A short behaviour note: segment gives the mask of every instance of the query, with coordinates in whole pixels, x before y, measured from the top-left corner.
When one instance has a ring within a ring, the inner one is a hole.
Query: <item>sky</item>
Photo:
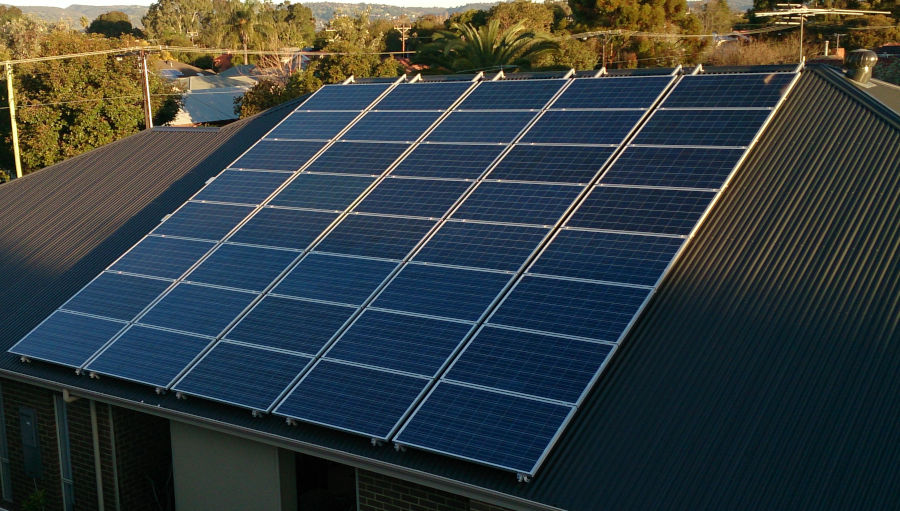
[[[147,6],[154,2],[154,0],[85,0],[81,1],[63,0],[3,0],[2,3],[20,6],[47,6],[63,8],[73,4],[86,5],[143,5]],[[425,6],[434,7],[456,7],[475,0],[375,0],[367,3],[375,3],[404,6],[413,7],[421,7]],[[343,3],[359,3],[355,1],[331,0]]]

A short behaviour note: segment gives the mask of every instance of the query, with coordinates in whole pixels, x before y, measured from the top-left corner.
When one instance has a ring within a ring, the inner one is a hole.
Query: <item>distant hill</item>
[[[66,8],[43,6],[17,6],[23,13],[30,14],[40,19],[50,22],[64,22],[74,28],[80,28],[80,20],[83,15],[89,20],[94,20],[98,15],[113,11],[121,11],[127,14],[133,26],[143,28],[141,20],[148,10],[148,6],[124,5],[98,6],[83,5],[71,5]]]

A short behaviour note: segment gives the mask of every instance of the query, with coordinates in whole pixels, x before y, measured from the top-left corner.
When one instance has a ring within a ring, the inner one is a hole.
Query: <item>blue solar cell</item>
[[[90,371],[160,387],[166,387],[211,341],[210,339],[150,328],[135,325],[130,328],[85,368]]]
[[[301,112],[293,113],[271,132],[267,135],[267,139],[295,139],[318,140],[329,140],[333,138],[349,124],[352,120],[358,116],[359,112]]]
[[[62,308],[69,310],[103,316],[115,319],[130,321],[165,290],[171,283],[170,281],[144,278],[106,272],[102,274],[67,302]]]
[[[328,351],[325,356],[331,359],[337,359],[433,377],[464,338],[471,328],[469,324],[405,315],[367,309]]]
[[[251,204],[260,204],[291,176],[290,174],[281,172],[269,172],[226,170],[202,190],[193,200],[199,200]]]
[[[249,206],[243,206],[189,202],[180,209],[154,230],[152,234],[188,237],[211,240],[220,240],[249,214],[254,208]]]
[[[292,210],[267,207],[261,210],[235,233],[229,240],[235,242],[296,249],[306,249],[323,230],[329,226],[338,215],[332,212]]]
[[[11,348],[9,352],[41,360],[53,362],[73,367],[79,367],[83,364],[121,329],[125,327],[125,323],[83,316],[60,311],[56,311],[46,320]]]
[[[596,144],[620,144],[645,112],[642,111],[547,111],[523,138],[522,142],[533,143],[573,143]]]
[[[252,347],[222,342],[213,347],[173,388],[177,391],[210,399],[258,410],[267,410],[280,394],[309,363],[311,358],[303,356],[278,352]]]
[[[531,333],[520,332],[492,327],[486,327],[478,333],[455,362],[444,378],[477,385],[571,403],[575,404],[612,351],[611,345]]]
[[[741,149],[714,149],[651,147],[628,147],[616,161],[615,165],[604,176],[602,182],[608,184],[697,188],[720,188],[745,151]]]
[[[415,256],[414,261],[510,271],[516,271],[550,230],[540,227],[517,226],[459,222],[446,222]]]
[[[689,234],[717,192],[626,188],[598,186],[594,189],[568,222],[569,226],[636,232],[685,235]]]
[[[394,111],[376,112],[372,111],[368,113],[349,130],[341,139],[346,140],[367,140],[390,141],[402,141],[409,142],[417,140],[426,130],[441,114],[437,112],[404,112]]]
[[[310,159],[324,145],[320,142],[282,141],[266,140],[261,140],[230,167],[237,168],[271,170],[280,170],[293,171],[298,169]]]
[[[319,251],[378,258],[401,259],[420,241],[436,222],[431,220],[359,215],[351,215],[343,220],[315,249]]]
[[[271,296],[266,296],[226,335],[227,339],[279,349],[314,355],[325,345],[356,309],[355,307],[343,306]]]
[[[459,105],[458,109],[491,109],[541,109],[550,99],[567,81],[558,79],[555,80],[527,80],[483,82]]]
[[[414,149],[398,166],[391,174],[397,176],[475,179],[483,173],[505,147],[500,145],[460,145],[438,144],[421,144]]]
[[[271,201],[269,205],[291,207],[343,211],[375,180],[370,177],[357,177],[301,173]]]
[[[272,292],[286,295],[356,305],[361,305],[398,264],[392,262],[317,254],[310,254],[301,261],[276,287]]]
[[[329,426],[385,440],[430,380],[326,361],[321,361],[275,410],[277,414],[305,421]]]
[[[426,139],[432,142],[484,142],[507,143],[512,141],[536,114],[532,112],[511,111],[501,112],[490,112],[468,111],[466,112],[453,112],[436,127]]]
[[[681,238],[664,237],[570,230],[563,230],[548,246],[528,272],[535,273],[651,286],[655,284],[684,242]]]
[[[793,73],[767,74],[699,75],[683,77],[674,90],[667,98],[662,107],[774,107],[796,75]]]
[[[493,179],[547,182],[589,183],[597,173],[615,149],[608,147],[561,146],[526,146],[518,145],[492,170],[488,178]]]
[[[215,245],[209,242],[151,236],[146,238],[133,248],[110,268],[113,270],[174,279],[179,277],[203,255]]]
[[[427,179],[388,178],[384,180],[375,188],[367,196],[354,210],[360,212],[427,217],[441,217],[460,197],[473,183],[462,181],[450,181]]]
[[[313,162],[306,171],[350,174],[381,175],[410,145],[406,143],[376,143],[354,142],[336,142]]]
[[[541,225],[553,225],[570,206],[584,187],[578,186],[493,182],[485,182],[480,184],[453,214],[452,218],[474,220]]]
[[[525,276],[490,318],[489,323],[529,329],[558,334],[577,336],[611,342],[616,342],[649,293],[647,289],[557,279]]]
[[[300,254],[296,252],[238,245],[225,244],[221,246],[184,279],[188,281],[260,292],[274,280]]]
[[[588,78],[575,80],[553,104],[551,108],[649,108],[669,83],[674,79],[670,76],[654,76],[650,77],[630,77]]]
[[[746,146],[751,142],[769,114],[770,110],[658,110],[647,122],[633,142],[638,144],[719,146]]]
[[[463,269],[409,264],[396,276],[373,303],[373,306],[402,311],[473,321],[477,320],[510,279],[510,275],[506,274]]]
[[[464,92],[473,84],[469,82],[420,82],[414,83],[400,84],[396,87],[375,106],[374,110],[447,110],[459,97]]]
[[[188,284],[179,284],[172,291],[141,318],[140,323],[212,336],[216,336],[244,310],[256,296],[255,294]]]
[[[521,473],[532,474],[558,431],[571,411],[571,407],[452,384],[441,381],[394,440],[398,443],[409,445]]]
[[[360,84],[358,85],[327,85],[318,90],[315,95],[306,100],[299,108],[299,110],[363,110],[381,94],[390,87],[390,84]]]

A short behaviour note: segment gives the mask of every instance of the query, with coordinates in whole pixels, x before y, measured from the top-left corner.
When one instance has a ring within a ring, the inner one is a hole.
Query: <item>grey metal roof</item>
[[[108,380],[94,381],[46,364],[23,365],[6,353],[0,357],[0,373],[50,384],[54,382],[128,406],[213,427],[513,507],[556,507],[569,509],[824,508],[882,508],[896,505],[896,488],[900,486],[900,402],[900,264],[900,116],[829,70],[808,69],[646,310],[610,366],[533,482],[519,485],[510,474],[426,453],[371,446],[367,440],[308,425],[292,427],[273,417],[253,418],[245,411],[198,400],[177,401],[172,395],[156,396],[149,388]],[[0,202],[14,227],[0,226],[0,262],[14,255],[18,262],[0,268],[0,295],[6,303],[29,301],[15,306],[0,328],[0,347],[8,347],[125,249],[230,159],[180,171],[184,177],[147,177],[165,167],[120,163],[127,152],[147,146],[131,139],[89,154],[93,165],[69,162],[0,188]],[[258,128],[242,127],[207,135],[226,145],[252,142],[263,132]],[[169,159],[178,160],[217,143],[172,139]],[[126,205],[132,213],[103,212],[103,205]],[[32,248],[41,237],[53,241],[52,249]],[[20,278],[9,277],[7,270],[29,272]],[[270,113],[270,124],[285,113]],[[104,177],[118,168],[120,178]],[[58,176],[76,180],[69,187]]]

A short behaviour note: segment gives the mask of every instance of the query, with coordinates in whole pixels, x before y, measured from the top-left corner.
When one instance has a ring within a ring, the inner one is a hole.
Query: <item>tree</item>
[[[235,113],[239,114],[241,118],[249,117],[277,105],[315,91],[322,86],[322,82],[315,75],[315,65],[305,71],[300,71],[293,74],[286,83],[273,79],[266,78],[259,82],[241,97],[235,100]]]
[[[254,0],[248,0],[234,7],[225,26],[225,42],[230,45],[237,44],[241,46],[243,51],[244,64],[249,64],[248,46],[260,47],[260,43],[272,35],[272,21],[261,16],[261,5]]]
[[[478,27],[467,24],[461,25],[455,24],[452,31],[442,31],[435,33],[435,40],[417,56],[426,59],[433,59],[429,64],[442,66],[455,71],[474,71],[515,67],[529,68],[533,60],[540,56],[558,51],[559,45],[554,41],[526,30],[523,23],[519,22],[505,30],[501,30],[499,20],[490,20],[486,26]]]
[[[318,44],[324,51],[339,54],[325,56],[314,67],[315,76],[324,83],[337,83],[351,76],[362,77],[383,77],[398,76],[400,69],[398,63],[390,58],[383,58],[381,53],[385,51],[384,30],[376,27],[369,21],[368,14],[364,12],[352,17],[348,16],[339,16],[332,19],[327,30],[322,34]]]
[[[498,21],[500,30],[506,30],[520,22],[524,29],[536,33],[549,33],[554,23],[554,10],[552,5],[536,3],[529,0],[514,0],[510,2],[503,2],[495,5],[488,12],[488,21]]]
[[[128,34],[134,34],[134,30],[127,14],[120,11],[111,11],[100,15],[94,20],[90,24],[86,29],[86,33],[95,33],[103,35],[106,37],[118,37]]]

